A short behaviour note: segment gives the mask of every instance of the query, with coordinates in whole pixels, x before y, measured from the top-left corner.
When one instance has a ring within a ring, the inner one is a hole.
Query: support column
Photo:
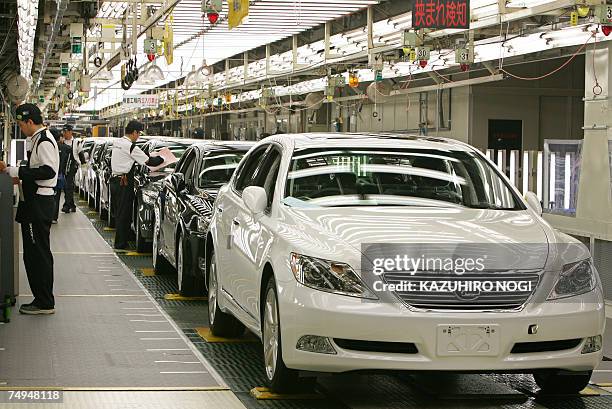
[[[575,217],[569,217],[547,214],[546,219],[554,226],[570,233],[612,241],[612,203],[610,174],[609,151],[608,145],[612,138],[612,41],[597,42],[596,50],[590,43],[587,49],[585,56],[584,139],[582,149],[582,159]]]

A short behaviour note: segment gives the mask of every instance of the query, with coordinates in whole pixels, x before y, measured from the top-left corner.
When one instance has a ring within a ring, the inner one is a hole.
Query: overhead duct
[[[37,88],[40,87],[43,78],[50,58],[55,45],[57,36],[61,29],[61,24],[63,17],[64,13],[68,7],[69,0],[58,0],[56,13],[54,17],[53,23],[51,27],[51,34],[47,41],[47,43],[41,66],[39,73],[38,79],[36,85]]]

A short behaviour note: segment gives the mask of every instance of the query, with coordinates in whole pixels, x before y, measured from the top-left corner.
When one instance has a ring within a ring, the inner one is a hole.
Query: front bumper
[[[539,369],[552,368],[576,371],[593,370],[601,360],[603,351],[581,354],[585,338],[603,334],[605,323],[603,298],[599,290],[575,298],[575,302],[549,302],[541,304],[528,304],[521,312],[412,312],[401,304],[389,304],[365,302],[360,299],[326,293],[293,284],[280,289],[279,306],[281,317],[283,359],[288,368],[324,372],[342,372],[356,370],[417,370],[482,372],[495,371],[518,371],[528,372]],[[495,327],[499,333],[498,351],[492,356],[447,356],[439,353],[438,340],[440,329],[444,326],[468,325],[475,324]],[[413,343],[419,352],[413,353],[367,352],[340,348],[333,338],[363,341]],[[544,352],[510,353],[516,343],[563,340],[581,338],[579,345],[570,349]],[[296,343],[304,335],[324,336],[331,340],[337,354],[326,354],[296,350]],[[537,334],[528,334],[528,328],[534,324],[538,326]]]

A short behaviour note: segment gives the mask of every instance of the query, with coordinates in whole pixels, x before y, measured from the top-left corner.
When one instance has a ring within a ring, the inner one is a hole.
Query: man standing
[[[110,183],[111,193],[112,207],[115,211],[116,229],[114,245],[115,249],[126,249],[128,244],[128,237],[130,233],[134,196],[134,164],[138,163],[142,165],[157,166],[163,163],[163,158],[159,157],[149,157],[135,144],[144,128],[143,124],[135,120],[131,120],[127,125],[125,129],[125,136],[114,142],[111,155],[111,163],[112,175]]]
[[[65,187],[65,173],[66,165],[68,157],[71,153],[71,149],[64,144],[62,140],[63,139],[60,130],[56,128],[49,128],[49,130],[54,137],[58,148],[60,158],[57,184],[55,188],[55,208],[54,215],[52,223],[56,225],[59,215],[61,194]]]
[[[26,314],[51,314],[55,312],[53,290],[53,258],[50,248],[50,230],[55,208],[54,189],[56,185],[59,165],[59,158],[58,147],[53,136],[43,124],[41,112],[34,104],[23,104],[16,108],[17,124],[28,139],[28,160],[25,164],[18,167],[7,167],[5,163],[0,160],[0,171],[6,171],[11,177],[20,179],[23,194],[20,199],[17,211],[16,221],[21,224],[23,243],[23,258],[29,283],[34,299],[30,304],[21,305],[19,312]]]
[[[79,166],[85,162],[85,157],[81,145],[73,136],[73,127],[69,124],[65,124],[63,128],[63,134],[64,144],[71,150],[67,158],[65,173],[65,189],[64,187],[65,200],[62,209],[63,213],[76,212],[76,206],[74,202],[74,179]]]

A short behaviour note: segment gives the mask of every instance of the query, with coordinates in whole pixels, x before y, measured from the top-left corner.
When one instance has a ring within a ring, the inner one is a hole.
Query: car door
[[[163,253],[174,265],[175,233],[180,214],[180,209],[179,196],[182,192],[177,192],[170,180],[168,180],[169,185],[166,190],[166,194],[164,198],[164,202],[161,229],[161,234],[163,235],[162,244]],[[196,161],[196,149],[190,149],[186,154],[180,165],[173,174],[182,174],[183,178],[186,182],[191,178]]]
[[[219,280],[222,289],[236,302],[235,295],[241,284],[240,280],[241,274],[238,270],[242,263],[235,259],[237,253],[243,252],[241,244],[241,250],[236,250],[236,243],[240,241],[240,230],[237,221],[238,210],[243,204],[241,195],[244,188],[251,185],[253,177],[270,144],[264,144],[250,153],[244,158],[236,172],[236,175],[226,193],[218,197],[215,205],[218,215],[218,236],[220,243],[216,246],[217,260],[221,272]],[[244,306],[240,305],[245,312]]]
[[[239,276],[235,281],[240,284],[237,288],[236,299],[253,317],[259,317],[259,284],[266,250],[271,246],[272,234],[270,226],[273,222],[272,217],[272,204],[282,156],[280,147],[274,144],[267,151],[263,159],[253,175],[251,185],[259,186],[265,189],[267,196],[267,207],[263,214],[253,215],[243,204],[237,207],[237,213],[234,219],[238,222],[234,224],[234,260],[238,265],[236,269]]]

